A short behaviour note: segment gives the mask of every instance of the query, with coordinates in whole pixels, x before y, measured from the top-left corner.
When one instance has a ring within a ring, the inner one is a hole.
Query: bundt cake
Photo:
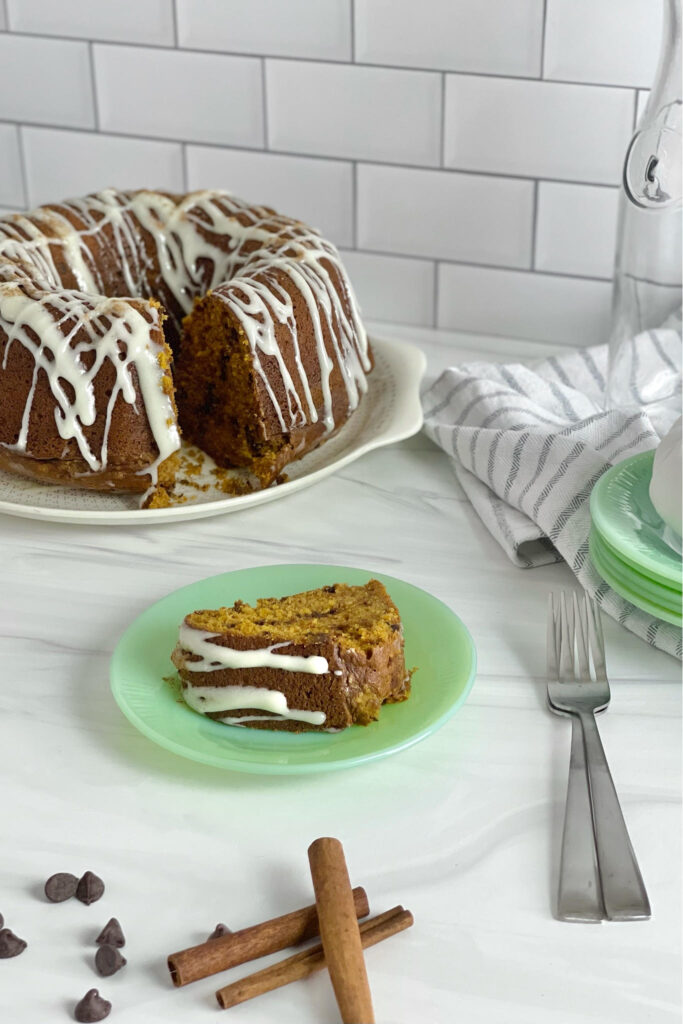
[[[180,675],[183,699],[192,709],[230,725],[291,731],[335,731],[354,724],[368,724],[378,717],[382,703],[406,700],[410,692],[410,675],[405,668],[403,632],[399,613],[382,583],[372,579],[362,587],[338,584],[278,599],[261,599],[252,607],[238,600],[232,607],[192,612],[183,620],[172,659]]]
[[[180,195],[142,190],[125,192],[109,189],[83,198],[44,206],[28,214],[0,217],[0,467],[46,481],[100,489],[140,491],[172,483],[180,434],[210,454],[221,467],[245,466],[264,487],[276,480],[283,467],[329,437],[354,412],[365,389],[372,358],[349,281],[334,246],[304,224],[221,191],[203,191]]]

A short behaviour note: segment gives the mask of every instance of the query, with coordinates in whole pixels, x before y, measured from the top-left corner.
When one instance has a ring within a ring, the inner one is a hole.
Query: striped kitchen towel
[[[631,347],[631,391],[635,407],[627,411],[603,408],[608,346],[571,351],[529,367],[518,364],[471,363],[447,369],[423,395],[426,433],[452,457],[456,476],[480,518],[511,559],[521,567],[529,568],[565,559],[583,587],[607,613],[655,647],[681,658],[681,630],[650,616],[616,594],[599,576],[588,559],[589,497],[594,484],[611,465],[634,454],[654,448],[680,413],[680,400],[663,407],[649,406],[642,401],[656,372],[677,372],[680,383],[681,335],[675,324],[636,336]]]

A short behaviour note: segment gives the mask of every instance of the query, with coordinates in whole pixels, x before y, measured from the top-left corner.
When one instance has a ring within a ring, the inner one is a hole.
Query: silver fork
[[[651,917],[649,901],[624,820],[593,714],[609,706],[610,692],[605,668],[604,643],[598,608],[587,596],[580,604],[575,593],[570,605],[563,593],[557,603],[551,594],[548,615],[548,700],[553,711],[572,716],[573,732],[580,726],[582,743],[573,734],[572,757],[561,862],[558,916],[576,920],[595,920],[603,905],[606,917],[611,920],[639,920]],[[598,866],[599,884],[593,872],[594,885],[591,892],[591,869],[593,862],[585,855],[589,845],[588,824],[591,820]],[[592,811],[590,818],[586,814],[586,794]],[[581,753],[585,766],[584,781],[581,777]],[[591,657],[594,670],[594,679],[590,667]]]
[[[593,828],[591,803],[581,724],[577,715],[564,716],[571,719],[571,751],[561,852],[557,906],[557,915],[560,920],[587,922],[599,922],[606,918],[598,869]],[[548,682],[561,681],[559,654],[560,624],[559,607],[556,614],[553,593],[549,597],[547,624],[547,648]],[[549,709],[554,709],[548,696]],[[565,602],[564,592],[559,601]]]

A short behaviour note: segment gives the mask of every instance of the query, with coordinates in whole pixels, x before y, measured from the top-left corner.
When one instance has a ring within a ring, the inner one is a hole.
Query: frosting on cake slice
[[[180,675],[183,699],[192,709],[227,724],[288,731],[339,730],[353,724],[367,724],[376,719],[383,703],[405,700],[410,694],[410,675],[405,668],[403,632],[399,613],[381,582],[372,579],[362,587],[338,584],[286,597],[261,599],[253,607],[238,600],[232,607],[192,612],[182,622],[172,659]]]

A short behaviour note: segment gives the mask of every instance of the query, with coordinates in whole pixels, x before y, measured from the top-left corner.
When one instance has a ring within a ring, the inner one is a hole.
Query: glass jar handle
[[[623,175],[623,186],[629,200],[637,207],[650,210],[679,208],[682,204],[683,193],[681,169],[682,134],[675,128],[659,125],[650,125],[635,134],[626,153]]]

